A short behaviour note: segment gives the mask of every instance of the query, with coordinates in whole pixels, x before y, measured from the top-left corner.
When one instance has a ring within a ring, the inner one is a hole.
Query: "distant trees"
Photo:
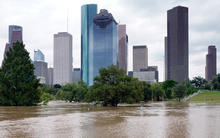
[[[40,102],[41,93],[39,89],[38,90],[39,85],[39,81],[34,74],[34,67],[29,56],[29,54],[24,47],[23,43],[16,42],[10,50],[6,53],[6,57],[3,62],[2,66],[0,69],[0,105],[15,106],[28,106],[35,105]]]
[[[173,98],[172,97],[172,90],[177,83],[178,82],[176,82],[173,80],[167,80],[163,82],[162,85],[163,90],[164,88],[166,98],[169,99]]]
[[[213,78],[211,82],[212,89],[216,89],[220,90],[220,74],[217,74],[216,77]]]
[[[123,70],[119,70],[116,66],[112,65],[107,68],[101,68],[99,71],[100,76],[95,77],[94,82],[94,84],[89,91],[87,95],[87,101],[90,102],[94,101],[97,102],[103,102],[104,107],[105,106],[109,105],[113,106],[117,106],[119,102],[122,103],[132,103],[141,101],[144,98],[143,93],[143,84],[139,81],[133,77],[127,76]]]
[[[196,76],[198,77],[194,77],[193,80],[190,81],[190,83],[194,86],[198,88],[204,88],[205,86],[205,85],[209,82],[202,77],[200,76]]]
[[[180,99],[184,97],[186,95],[187,89],[184,83],[180,83],[176,85],[173,89],[175,96],[176,97],[179,99],[180,102]]]

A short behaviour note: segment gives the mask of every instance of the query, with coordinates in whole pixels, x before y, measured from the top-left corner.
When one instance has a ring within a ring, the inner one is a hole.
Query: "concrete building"
[[[123,69],[127,74],[127,66],[128,50],[128,38],[126,34],[126,25],[118,25],[118,68],[121,69]]]
[[[137,78],[141,81],[144,81],[150,83],[158,82],[159,75],[157,74],[159,74],[158,71],[158,67],[156,66],[149,66],[148,68],[140,69],[140,71],[134,71],[133,73],[133,77]]]
[[[48,85],[51,85],[52,87],[53,83],[53,68],[48,68]]]
[[[187,81],[188,79],[188,8],[186,7],[178,6],[168,11],[167,12],[167,36],[165,39],[165,80],[173,80],[179,82]]]
[[[79,68],[73,68],[73,72],[72,77],[73,82],[76,83],[81,80],[81,69]]]
[[[41,50],[37,49],[39,50],[34,51],[34,61],[43,61],[44,62],[45,61],[45,57],[43,53],[42,54]]]
[[[20,26],[14,25],[10,25],[9,28],[9,41],[10,42],[6,43],[4,54],[4,59],[6,56],[6,54],[9,49],[12,48],[13,44],[14,43],[18,41],[19,42],[23,42],[22,33],[22,27]]]
[[[93,19],[97,14],[97,5],[95,4],[90,4],[86,5],[83,5],[81,8],[81,71],[81,76],[82,80],[88,84],[89,82],[89,62],[90,54],[89,56],[90,40],[90,36],[89,38],[90,32],[90,27],[91,27],[93,23]]]
[[[40,83],[44,84],[48,84],[48,66],[46,62],[40,61],[34,61],[33,63],[35,68],[34,73],[37,77],[39,80],[40,78]]]
[[[72,35],[66,32],[61,32],[59,33],[54,35],[54,67],[53,80],[53,84],[60,84],[71,83],[72,81]]]
[[[216,53],[216,47],[214,46],[209,46],[208,49],[208,54],[206,56],[206,62],[205,73],[205,77],[207,81],[211,81],[212,80],[215,75],[216,77],[216,66],[217,68],[216,61],[216,56],[217,58]]]
[[[146,45],[142,45],[138,46],[133,46],[133,71],[136,72],[141,70],[139,69],[147,68],[148,66],[148,50]]]
[[[99,14],[96,15],[93,20],[93,23],[90,29],[90,33],[89,37],[90,41],[89,54],[89,81],[88,85],[92,86],[93,82],[93,79],[97,76],[99,75],[99,69],[104,67],[105,68],[106,68],[111,65],[116,65],[117,67],[118,53],[118,34],[117,23],[113,17],[111,13],[104,9],[101,9]]]

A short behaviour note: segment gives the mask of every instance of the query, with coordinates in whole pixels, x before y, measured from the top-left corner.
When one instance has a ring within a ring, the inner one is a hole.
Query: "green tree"
[[[145,103],[146,102],[152,100],[152,92],[151,85],[149,83],[143,82],[143,86],[144,98]]]
[[[152,98],[157,101],[162,101],[165,95],[165,93],[163,89],[162,90],[162,85],[159,83],[154,83],[152,84],[151,84]]]
[[[220,90],[220,74],[218,74],[212,79],[211,83],[212,89],[216,89]]]
[[[175,96],[175,97],[179,99],[179,103],[180,101],[180,99],[184,97],[186,94],[187,89],[184,83],[180,83],[176,85],[173,89]]]
[[[15,42],[17,43],[14,43],[13,47],[9,49],[3,62],[2,66],[0,70],[0,105],[15,106],[28,106],[35,105],[40,102],[41,93],[38,88],[39,84],[39,81],[34,74],[34,67],[29,56],[29,53],[27,52],[23,43]]]
[[[98,102],[102,102],[104,106],[110,105],[113,106],[117,106],[119,102],[124,103],[131,103],[138,102],[142,100],[143,100],[143,86],[141,82],[136,79],[126,75],[124,71],[120,69],[117,69],[117,67],[113,65],[106,68],[101,68],[99,71],[99,76],[95,77],[94,80],[94,84],[90,89],[87,95],[86,96],[87,101],[91,102],[93,101]]]
[[[198,77],[194,77],[193,80],[190,81],[190,83],[194,86],[198,88],[202,88],[203,87],[204,89],[205,84],[209,83],[207,82],[208,81],[203,78],[204,77],[199,76]]]
[[[163,88],[165,92],[166,98],[171,99],[172,97],[172,88],[178,83],[173,80],[167,80],[162,83],[162,88]]]
[[[76,86],[76,88],[75,101],[80,102],[85,100],[85,97],[88,91],[88,86],[85,82],[81,81],[79,81]]]

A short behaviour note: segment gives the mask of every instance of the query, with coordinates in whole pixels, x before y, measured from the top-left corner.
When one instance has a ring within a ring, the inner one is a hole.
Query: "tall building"
[[[146,45],[141,45],[139,46],[133,46],[133,71],[140,71],[140,69],[147,68],[148,66],[148,50]]]
[[[48,68],[48,85],[53,85],[53,68]]]
[[[102,9],[99,14],[94,17],[93,23],[91,27],[90,28],[90,33],[89,38],[90,42],[89,49],[89,83],[87,84],[91,85],[93,84],[93,80],[98,74],[99,76],[99,69],[103,67],[107,67],[111,65],[117,65],[118,45],[118,40],[117,23],[110,12],[109,14],[108,11],[104,9]]]
[[[133,77],[137,78],[141,81],[144,81],[150,83],[158,82],[159,77],[158,68],[157,66],[149,66],[146,68],[140,69],[140,71],[134,71],[132,75]]]
[[[54,35],[54,65],[53,82],[55,84],[63,84],[72,82],[72,35],[66,32],[61,32],[59,33]]]
[[[77,82],[81,80],[81,69],[79,68],[73,68],[73,70],[72,79],[74,83],[79,83]]]
[[[93,19],[97,14],[97,5],[95,4],[89,4],[87,5],[83,5],[81,8],[81,76],[82,80],[88,84],[89,82],[89,62],[90,54],[89,56],[90,40],[90,36],[89,38],[90,31],[90,27],[91,27],[93,23]]]
[[[178,6],[168,11],[167,12],[167,36],[165,39],[165,80],[173,80],[179,82],[187,81],[188,79],[188,8],[186,7]]]
[[[48,84],[48,66],[46,62],[40,61],[34,61],[33,63],[35,68],[34,73],[37,77],[39,80],[40,78],[40,83],[44,84]]]
[[[216,47],[214,46],[209,46],[208,49],[208,54],[206,56],[206,62],[205,73],[205,77],[207,81],[211,81],[214,76],[216,76],[216,66],[217,68],[216,63]]]
[[[6,54],[9,49],[12,48],[13,44],[14,43],[18,41],[19,42],[23,42],[22,35],[22,28],[21,26],[11,25],[9,27],[9,41],[10,42],[6,43],[4,54],[4,59],[6,56]]]
[[[14,42],[12,41],[17,42],[15,41],[17,37],[17,40],[22,41],[22,36],[23,35],[17,35],[14,34],[14,37],[13,34],[14,31],[18,32],[21,32],[21,34],[22,34],[22,28],[21,26],[13,25],[9,25],[9,43],[10,43]]]
[[[39,50],[34,51],[34,61],[43,61],[44,62],[45,61],[45,57],[43,53],[42,54],[41,50],[37,49]]]
[[[127,74],[127,59],[128,53],[127,54],[128,47],[127,49],[128,43],[128,39],[126,33],[126,25],[118,25],[118,65],[119,69],[124,69],[124,70]]]

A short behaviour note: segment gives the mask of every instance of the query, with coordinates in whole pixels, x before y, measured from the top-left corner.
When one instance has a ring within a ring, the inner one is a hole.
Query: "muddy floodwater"
[[[29,107],[0,107],[0,137],[6,137],[45,138],[82,138],[125,138],[129,137],[134,138],[189,138],[220,138],[220,104],[194,104],[170,102],[150,103],[145,105],[145,107],[119,107],[115,108],[109,107],[97,107],[86,105],[72,104],[61,102],[50,102],[47,106]]]

